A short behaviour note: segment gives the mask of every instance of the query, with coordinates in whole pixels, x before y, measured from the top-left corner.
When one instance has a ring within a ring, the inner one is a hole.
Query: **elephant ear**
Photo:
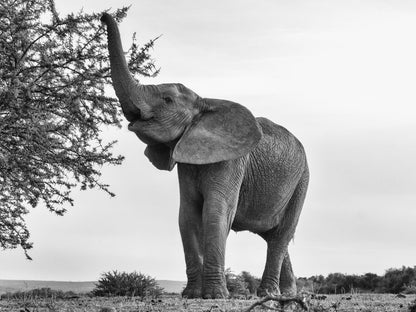
[[[208,164],[237,158],[247,154],[256,147],[262,136],[262,133],[255,118],[249,110],[242,105],[228,101],[212,99],[204,99],[204,111],[200,116],[184,133],[174,149],[173,158],[176,162],[195,164]]]
[[[176,163],[171,156],[172,155],[172,151],[169,147],[164,144],[158,144],[154,145],[148,145],[144,153],[155,167],[161,170],[164,170],[171,171],[174,167]]]

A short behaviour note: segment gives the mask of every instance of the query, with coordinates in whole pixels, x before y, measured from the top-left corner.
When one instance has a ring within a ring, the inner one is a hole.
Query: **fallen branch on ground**
[[[263,298],[259,300],[254,303],[247,309],[243,312],[248,312],[253,310],[256,306],[263,306],[265,302],[270,301],[276,301],[280,303],[282,305],[293,302],[299,305],[303,310],[308,311],[308,307],[303,297],[297,296],[290,297],[281,295],[268,295]]]

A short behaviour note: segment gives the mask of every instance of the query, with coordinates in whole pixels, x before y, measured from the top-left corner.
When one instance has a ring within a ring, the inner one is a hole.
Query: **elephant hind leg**
[[[295,295],[297,291],[296,283],[296,279],[294,275],[289,255],[289,253],[287,252],[282,264],[280,279],[280,290],[282,294],[289,295]]]
[[[296,293],[296,285],[289,256],[287,250],[288,245],[294,234],[302,208],[306,194],[309,178],[309,171],[306,169],[299,182],[286,208],[285,214],[279,225],[275,228],[260,235],[267,241],[267,257],[266,264],[261,283],[257,292],[259,296],[264,296],[269,293],[274,294],[282,292]]]

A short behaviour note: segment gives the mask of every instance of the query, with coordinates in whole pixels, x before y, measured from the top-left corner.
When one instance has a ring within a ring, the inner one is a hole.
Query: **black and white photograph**
[[[209,0],[0,0],[0,311],[45,312],[80,312],[215,311],[416,312],[416,1],[407,0]]]

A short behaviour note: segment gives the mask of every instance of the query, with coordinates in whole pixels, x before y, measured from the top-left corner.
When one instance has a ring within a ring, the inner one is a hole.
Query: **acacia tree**
[[[0,5],[0,245],[4,250],[21,246],[29,259],[28,251],[32,246],[24,218],[30,208],[42,203],[51,211],[61,216],[65,211],[64,203],[72,205],[71,191],[76,187],[83,189],[98,188],[114,197],[107,185],[100,180],[100,167],[106,164],[119,165],[124,158],[111,152],[115,142],[105,142],[101,136],[102,125],[121,126],[121,115],[117,99],[107,96],[104,90],[105,86],[111,84],[110,69],[108,58],[106,32],[99,19],[102,13],[87,14],[83,12],[62,17],[57,13],[53,0],[1,0]],[[129,67],[134,76],[155,76],[158,72],[149,54],[154,43],[153,39],[140,48],[133,37],[133,42],[129,50]],[[113,14],[118,22],[125,17],[128,8],[117,9]]]

